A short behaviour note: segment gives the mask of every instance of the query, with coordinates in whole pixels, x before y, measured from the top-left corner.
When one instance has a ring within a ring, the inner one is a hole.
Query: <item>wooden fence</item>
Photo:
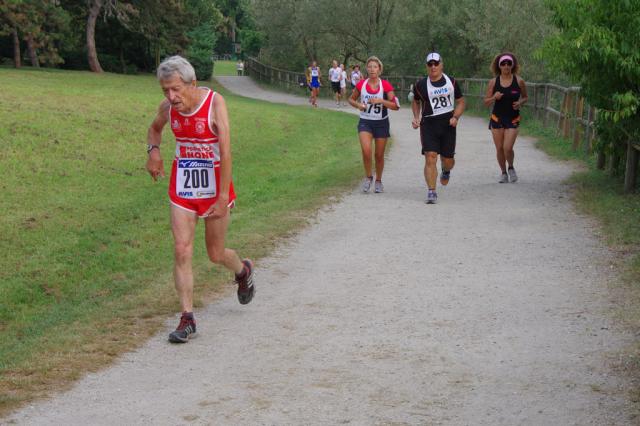
[[[526,83],[530,99],[524,106],[546,127],[555,128],[560,136],[571,141],[573,150],[581,150],[587,153],[591,152],[596,137],[594,123],[598,111],[586,103],[580,92],[580,87],[565,87],[550,83]],[[306,81],[304,72],[294,72],[269,66],[260,62],[254,58],[246,58],[245,65],[246,73],[256,81],[278,86],[288,91],[300,91],[301,83]],[[459,78],[458,81],[470,108],[482,110],[487,108],[483,105],[483,100],[489,80],[473,78]],[[628,142],[625,170],[625,192],[635,191],[637,180],[637,173],[640,157],[640,143]],[[418,76],[396,76],[384,76],[393,85],[397,96],[402,100],[406,100],[412,84],[422,77]],[[603,153],[598,153],[597,167],[604,170],[607,166],[607,159]],[[608,161],[608,168],[613,171],[620,159],[613,156]]]

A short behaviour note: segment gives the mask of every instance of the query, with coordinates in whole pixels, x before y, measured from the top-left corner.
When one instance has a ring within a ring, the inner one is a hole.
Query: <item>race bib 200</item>
[[[176,179],[176,189],[178,198],[193,199],[214,198],[216,195],[216,184],[213,161],[209,159],[178,159]]]

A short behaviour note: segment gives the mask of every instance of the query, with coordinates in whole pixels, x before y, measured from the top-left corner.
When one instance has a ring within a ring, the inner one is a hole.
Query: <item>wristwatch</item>
[[[148,154],[155,148],[160,149],[159,145],[157,145],[147,144],[147,154]]]

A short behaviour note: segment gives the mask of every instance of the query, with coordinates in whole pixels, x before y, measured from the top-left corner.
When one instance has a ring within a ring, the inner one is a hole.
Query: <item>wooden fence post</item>
[[[619,153],[614,149],[612,154],[609,159],[608,166],[608,172],[611,176],[615,176],[616,175],[620,165],[621,157]]]
[[[574,109],[575,113],[572,122],[573,145],[573,149],[575,152],[579,148],[580,142],[580,123],[583,118],[584,102],[584,98],[576,94],[576,100]]]
[[[558,132],[563,138],[567,138],[567,123],[569,106],[570,100],[570,96],[569,92],[563,92],[563,99],[558,122]]]
[[[624,190],[627,194],[635,191],[636,184],[637,180],[637,172],[640,155],[640,145],[634,147],[634,143],[632,141],[628,141],[627,145],[627,158],[625,171],[625,175]]]
[[[597,164],[596,162],[597,169],[602,170],[606,169],[605,168],[606,162],[606,158],[605,154],[601,151],[597,153]]]
[[[583,118],[581,117],[584,113],[584,97],[576,95],[576,106],[575,110],[576,112],[575,116],[573,120],[573,150],[576,151],[580,147],[580,143],[581,137],[584,132],[584,127],[581,127]]]
[[[550,102],[550,98],[549,87],[545,83],[544,88],[544,93],[543,114],[543,127],[547,127],[548,121],[548,109]]]
[[[562,101],[557,119],[556,126],[556,134],[560,135],[564,137],[563,129],[565,113],[566,109],[565,107],[567,100],[567,94],[566,92],[562,92],[563,96]]]
[[[538,116],[538,106],[537,91],[538,93],[537,87],[538,85],[534,83],[533,85],[532,83],[532,93],[533,91],[532,101],[533,115],[536,119]]]

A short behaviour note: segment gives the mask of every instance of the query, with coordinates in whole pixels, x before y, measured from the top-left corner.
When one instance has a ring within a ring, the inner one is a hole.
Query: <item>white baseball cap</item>
[[[441,61],[441,57],[439,53],[435,52],[433,52],[428,54],[425,60],[425,64],[429,62],[430,61],[436,61],[440,62]]]

